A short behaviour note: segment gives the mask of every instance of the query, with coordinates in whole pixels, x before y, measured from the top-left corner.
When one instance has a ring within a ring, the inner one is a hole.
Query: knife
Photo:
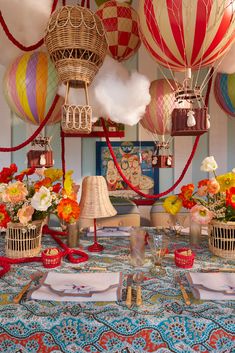
[[[133,278],[133,274],[129,274],[127,277],[127,289],[126,300],[126,304],[129,308],[131,306],[132,302],[132,288]]]
[[[235,268],[204,268],[206,269],[201,269],[201,272],[205,273],[214,272],[233,272],[231,273],[235,272]]]
[[[182,295],[186,305],[191,305],[191,303],[188,295],[184,286],[183,285],[181,280],[179,276],[177,276],[176,279],[179,284]]]

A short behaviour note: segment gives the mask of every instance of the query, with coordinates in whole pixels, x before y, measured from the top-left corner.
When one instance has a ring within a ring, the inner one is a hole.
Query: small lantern
[[[66,92],[65,103],[63,107],[62,122],[62,128],[65,132],[76,133],[90,133],[92,125],[92,111],[89,105],[88,92],[88,87],[103,63],[107,49],[107,43],[103,26],[101,21],[98,16],[88,9],[77,5],[78,6],[63,6],[51,15],[47,28],[45,38],[45,43],[51,58],[54,63],[61,81],[66,84]],[[86,97],[86,106],[70,106],[68,103],[69,87],[80,88],[84,88]]]

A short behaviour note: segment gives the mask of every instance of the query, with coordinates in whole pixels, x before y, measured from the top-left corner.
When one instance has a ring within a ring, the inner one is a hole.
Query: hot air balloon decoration
[[[175,76],[173,71],[181,71],[185,73],[185,79],[181,87],[177,87],[176,98],[178,102],[182,102],[184,108],[179,107],[179,111],[173,111],[173,118],[172,135],[197,135],[205,132],[208,128],[208,116],[203,97],[203,92],[210,78],[211,72],[206,75],[202,84],[198,88],[198,79],[201,68],[213,65],[215,61],[225,54],[234,40],[235,36],[235,0],[171,0],[173,1],[163,0],[154,1],[150,0],[144,0],[139,2],[139,7],[140,29],[142,41],[146,48],[158,64],[166,67],[174,78]],[[198,71],[193,77],[192,71]]]
[[[214,85],[214,92],[216,100],[221,109],[227,114],[233,117],[235,117],[235,94],[234,96],[235,88],[235,73],[232,74],[218,73],[215,78]]]
[[[174,80],[159,79],[152,82],[150,86],[150,90],[151,100],[149,104],[146,108],[145,113],[142,119],[140,120],[140,124],[151,134],[155,142],[155,147],[152,158],[152,166],[162,168],[172,168],[174,163],[173,156],[170,152],[170,144],[171,138],[170,136],[172,127],[171,120],[171,116],[172,112],[176,105],[175,94],[175,90],[177,86]]]
[[[87,8],[76,5],[77,6],[64,6],[54,12],[51,16],[48,23],[44,40],[52,61],[55,65],[60,79],[66,86],[66,90],[65,103],[63,107],[61,126],[64,132],[71,133],[90,133],[92,126],[92,110],[89,104],[88,87],[92,81],[102,64],[107,50],[107,42],[103,25],[99,17]],[[69,87],[78,88],[85,88],[86,105],[71,105],[68,103]]]
[[[119,2],[114,0],[110,0],[101,5],[96,12],[96,13],[102,21],[105,29],[108,43],[108,52],[111,57],[120,62],[128,59],[134,55],[139,48],[141,43],[139,32],[138,19],[138,15],[136,11],[126,2]]]
[[[59,82],[56,70],[48,55],[44,52],[34,52],[32,53],[27,53],[16,58],[9,66],[6,71],[3,82],[3,88],[5,97],[11,110],[20,118],[26,122],[35,125],[40,125],[46,116],[52,104],[58,89],[58,82]],[[49,124],[58,123],[61,119],[61,109],[64,99],[60,97],[52,114],[48,123]]]

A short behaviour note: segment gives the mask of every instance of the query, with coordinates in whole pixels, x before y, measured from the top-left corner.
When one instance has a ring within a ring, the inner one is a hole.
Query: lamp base
[[[97,242],[95,242],[95,243],[88,247],[88,251],[91,252],[99,252],[103,251],[104,247],[100,244]]]

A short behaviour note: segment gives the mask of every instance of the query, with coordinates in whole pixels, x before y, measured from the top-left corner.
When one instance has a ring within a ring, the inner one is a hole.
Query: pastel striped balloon
[[[217,73],[214,83],[214,90],[216,101],[223,111],[231,116],[235,117],[235,73],[233,74],[225,74],[219,73],[218,75]]]
[[[12,111],[19,117],[27,122],[38,125],[43,121],[52,104],[57,92],[58,86],[58,80],[57,73],[52,62],[47,54],[43,52],[26,53],[18,58],[7,68],[3,82],[4,93],[7,101]],[[55,108],[50,120],[50,124],[60,121],[61,117],[61,106],[64,100],[60,98]]]
[[[189,67],[194,70],[205,66],[209,66],[228,50],[235,37],[235,20],[234,16],[235,10],[235,0],[140,0],[139,5],[140,29],[143,43],[149,52],[159,64],[177,71],[182,71]]]
[[[146,129],[154,134],[159,135],[163,135],[171,133],[171,114],[176,105],[175,98],[174,89],[176,89],[176,84],[174,80],[169,80],[169,82],[165,79],[160,79],[152,82],[150,86],[150,90],[151,100],[149,104],[146,108],[145,115],[140,121],[141,125]]]

